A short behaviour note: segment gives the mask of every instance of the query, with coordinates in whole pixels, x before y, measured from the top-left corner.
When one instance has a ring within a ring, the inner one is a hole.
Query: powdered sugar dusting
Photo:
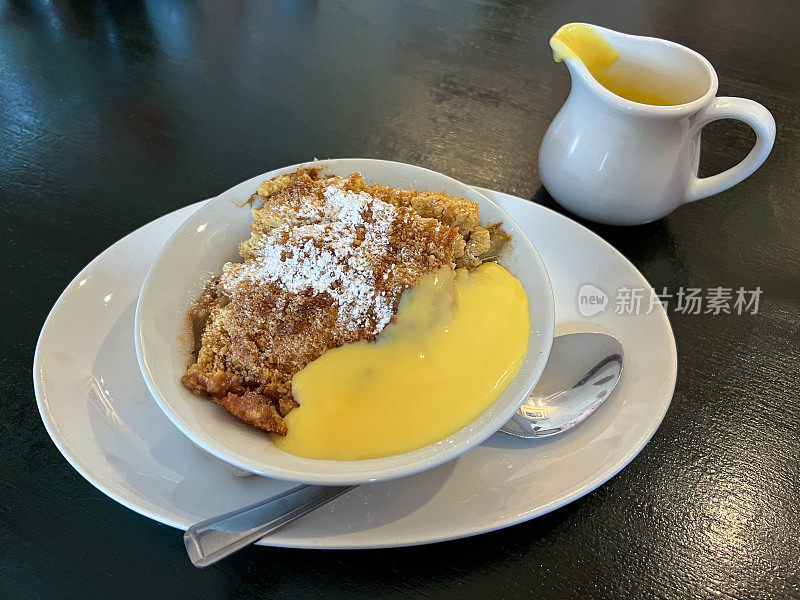
[[[322,199],[304,204],[291,221],[270,230],[254,248],[255,256],[238,270],[226,272],[228,286],[244,278],[277,284],[293,293],[330,294],[338,305],[338,324],[351,330],[365,327],[377,334],[389,323],[393,314],[393,298],[380,291],[374,267],[389,255],[390,231],[399,214],[395,207],[366,193],[347,191],[332,184],[325,188]],[[388,277],[385,267],[380,275],[381,282]]]

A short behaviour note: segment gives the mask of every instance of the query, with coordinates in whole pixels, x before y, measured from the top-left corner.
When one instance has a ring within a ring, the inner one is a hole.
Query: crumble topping
[[[249,239],[238,245],[243,262],[224,264],[221,276],[210,281],[190,314],[195,331],[202,331],[193,359],[181,381],[195,394],[212,399],[247,424],[281,434],[288,432],[283,417],[297,405],[291,394],[291,377],[326,351],[351,342],[374,339],[393,318],[403,292],[416,284],[422,276],[446,266],[473,268],[492,255],[507,237],[498,226],[480,227],[478,205],[472,201],[436,193],[391,188],[378,184],[368,185],[357,172],[346,177],[322,176],[320,168],[303,168],[264,182],[250,200],[254,218]]]
[[[395,207],[364,192],[345,191],[331,184],[324,189],[321,201],[305,203],[294,215],[298,225],[287,222],[273,228],[250,247],[255,258],[241,265],[229,265],[223,274],[222,285],[229,289],[245,278],[257,283],[275,283],[293,293],[331,293],[338,305],[337,324],[351,330],[367,326],[369,333],[379,333],[393,317],[393,298],[375,284],[378,280],[387,281],[394,263],[379,273],[390,248],[390,233],[399,213]]]

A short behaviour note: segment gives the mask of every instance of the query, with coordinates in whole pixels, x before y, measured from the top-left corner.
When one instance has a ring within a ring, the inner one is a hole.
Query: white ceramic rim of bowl
[[[444,190],[451,194],[474,199],[481,204],[482,219],[503,220],[505,229],[511,233],[514,241],[510,261],[519,256],[521,248],[525,260],[514,274],[530,284],[526,286],[531,306],[531,336],[528,353],[518,374],[501,396],[473,422],[445,439],[413,451],[386,457],[355,461],[338,461],[307,459],[274,450],[264,456],[281,456],[279,461],[257,459],[219,441],[221,436],[201,431],[180,410],[198,410],[198,405],[185,404],[187,400],[209,403],[210,408],[233,424],[224,427],[240,427],[245,437],[255,434],[268,441],[266,433],[247,426],[208,401],[196,398],[178,383],[177,398],[172,398],[153,373],[152,365],[158,356],[147,338],[147,328],[153,325],[152,297],[166,260],[190,230],[197,231],[198,224],[219,206],[233,206],[233,199],[239,204],[253,194],[263,180],[312,164],[301,163],[274,170],[236,185],[214,198],[187,219],[167,241],[147,274],[137,303],[135,317],[135,346],[140,369],[149,391],[163,412],[181,432],[206,451],[231,464],[260,475],[317,485],[353,485],[408,476],[445,463],[484,441],[504,424],[534,388],[546,364],[552,341],[555,322],[553,292],[547,271],[532,242],[517,223],[494,202],[465,184],[435,171],[402,163],[373,159],[330,159],[314,163],[340,175],[359,170],[368,181],[375,180],[388,185],[409,187],[408,180],[398,175],[400,183],[394,182],[385,172],[377,178],[370,177],[369,170],[413,171],[416,177],[436,180],[435,184],[421,187],[434,191]],[[183,315],[190,300],[181,299]],[[169,384],[174,387],[178,377],[172,377]],[[157,357],[151,363],[147,356]]]

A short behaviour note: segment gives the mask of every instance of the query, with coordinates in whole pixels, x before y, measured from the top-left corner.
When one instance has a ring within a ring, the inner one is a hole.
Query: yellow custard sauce
[[[499,264],[486,263],[473,270],[443,268],[403,294],[394,323],[387,326],[374,342],[357,342],[328,351],[293,377],[292,394],[300,405],[286,416],[288,435],[271,437],[280,449],[299,456],[321,459],[352,460],[380,457],[410,451],[443,439],[471,422],[497,399],[517,372],[526,354],[530,332],[528,298],[520,282]]]
[[[688,101],[683,97],[678,97],[678,92],[663,91],[663,82],[658,73],[620,60],[620,53],[597,31],[591,26],[581,23],[573,23],[562,26],[551,38],[550,43],[556,62],[573,59],[580,60],[597,82],[615,95],[637,103],[660,106],[670,106]]]

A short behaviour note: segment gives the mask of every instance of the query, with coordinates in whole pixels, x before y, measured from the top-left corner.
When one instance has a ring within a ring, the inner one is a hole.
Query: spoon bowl
[[[623,348],[620,342],[612,336],[600,333],[573,333],[554,338],[548,363],[533,393],[505,425],[499,431],[520,438],[535,438],[551,436],[568,430],[580,423],[593,413],[609,396],[619,380],[623,365]]]

